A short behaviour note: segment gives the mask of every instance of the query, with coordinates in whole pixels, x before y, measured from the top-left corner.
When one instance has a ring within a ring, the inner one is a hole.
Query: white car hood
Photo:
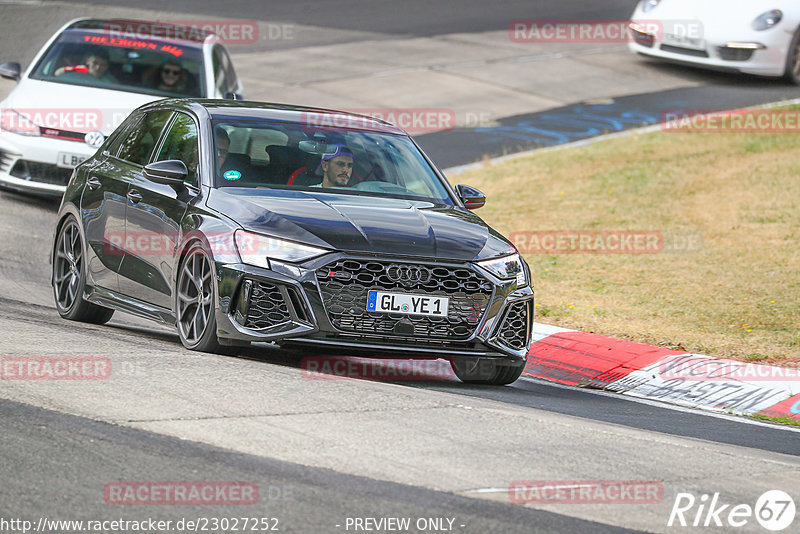
[[[47,123],[38,126],[46,126],[69,131],[87,133],[91,131],[100,131],[107,137],[136,107],[165,97],[82,86],[23,78],[6,99],[0,104],[0,108],[17,110],[31,118],[38,113],[38,117],[46,118]]]

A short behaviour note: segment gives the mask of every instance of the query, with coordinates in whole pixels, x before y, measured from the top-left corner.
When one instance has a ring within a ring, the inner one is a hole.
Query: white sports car
[[[37,195],[61,197],[74,167],[92,155],[114,129],[136,108],[146,103],[169,96],[177,97],[241,98],[242,86],[236,75],[229,55],[215,34],[202,30],[158,22],[117,20],[77,19],[67,24],[53,36],[36,55],[27,71],[22,73],[19,63],[0,64],[0,76],[18,81],[18,85],[0,105],[0,189]]]
[[[665,60],[718,70],[725,70],[774,77],[785,76],[795,83],[800,83],[800,0],[640,0],[631,18],[632,41],[628,44],[631,51]]]

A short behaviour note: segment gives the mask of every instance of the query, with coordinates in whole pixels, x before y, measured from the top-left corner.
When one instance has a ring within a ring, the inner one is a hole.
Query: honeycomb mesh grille
[[[747,61],[751,59],[754,53],[754,49],[744,49],[725,47],[720,47],[719,50],[720,57],[724,60],[729,61]]]
[[[282,294],[276,286],[268,283],[257,281],[253,281],[253,286],[250,297],[250,302],[245,325],[248,328],[257,330],[267,328],[290,320],[291,319],[288,307]]]
[[[387,261],[346,259],[337,261],[318,269],[316,273],[328,317],[334,327],[343,332],[371,335],[446,340],[464,340],[470,338],[483,317],[491,297],[493,287],[491,283],[470,269]],[[413,316],[405,314],[391,314],[367,311],[367,297],[370,290],[449,297],[448,317]],[[416,273],[412,280],[402,280],[398,273],[410,271]]]
[[[512,304],[508,308],[501,323],[498,334],[500,342],[512,349],[517,350],[522,350],[527,346],[530,305],[529,301],[525,301]]]

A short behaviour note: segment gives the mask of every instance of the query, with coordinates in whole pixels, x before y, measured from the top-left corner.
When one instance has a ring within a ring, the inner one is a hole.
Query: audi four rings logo
[[[105,139],[104,135],[98,131],[94,131],[86,134],[85,139],[86,144],[93,148],[99,148],[103,143]]]
[[[406,283],[426,282],[430,279],[431,275],[430,271],[426,268],[417,266],[406,266],[390,265],[387,269],[387,274],[390,279],[395,282]]]

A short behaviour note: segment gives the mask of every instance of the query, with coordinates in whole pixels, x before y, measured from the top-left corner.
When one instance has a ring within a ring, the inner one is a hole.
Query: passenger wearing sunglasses
[[[177,60],[168,60],[155,70],[150,72],[147,77],[150,83],[146,84],[160,91],[186,94],[187,90],[187,74],[180,64]]]

